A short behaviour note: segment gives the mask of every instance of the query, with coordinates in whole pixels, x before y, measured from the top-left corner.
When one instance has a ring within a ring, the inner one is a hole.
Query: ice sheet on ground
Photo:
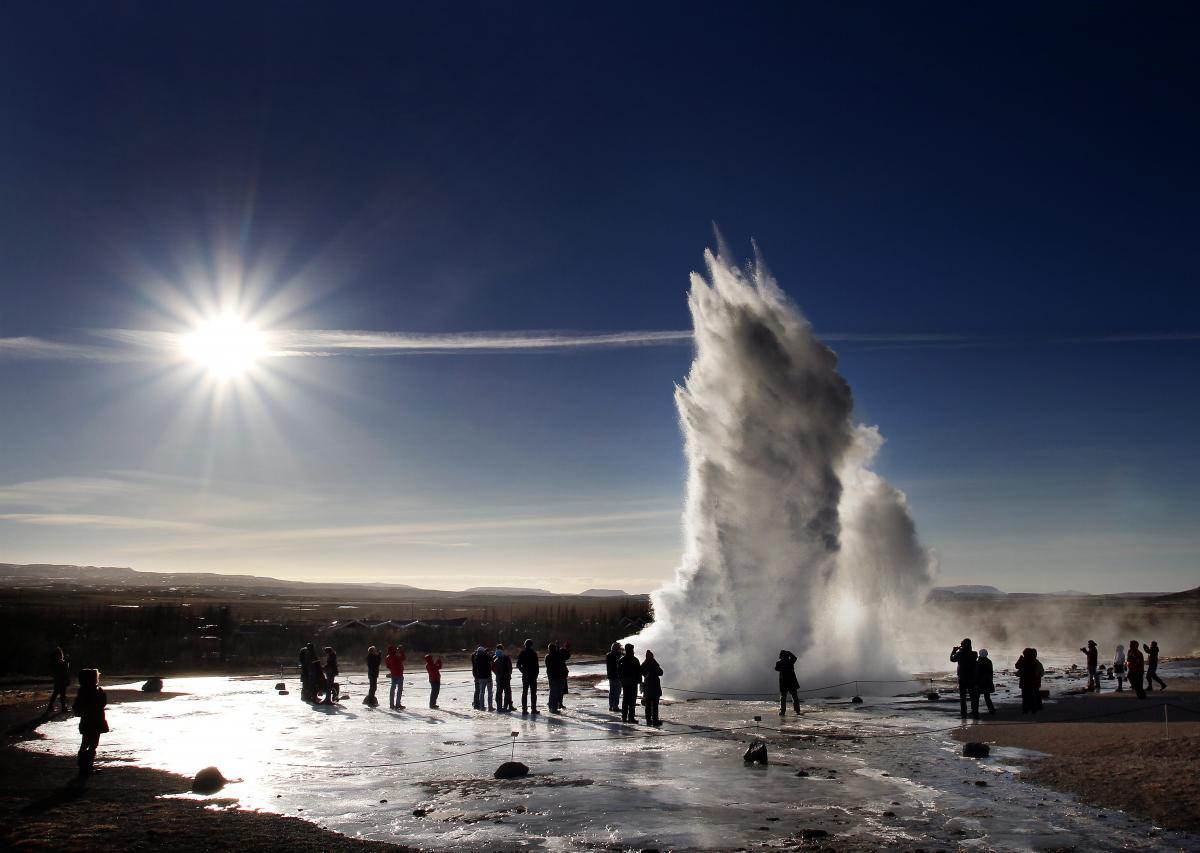
[[[1080,850],[1200,849],[1200,838],[1176,833],[1151,833],[1150,824],[1077,804],[1071,798],[1016,781],[1009,753],[981,762],[966,759],[946,728],[959,723],[952,703],[865,695],[864,705],[808,699],[802,716],[783,719],[782,731],[758,733],[770,744],[768,766],[747,765],[741,760],[757,713],[769,727],[781,728],[777,704],[765,701],[674,701],[662,708],[662,729],[622,725],[607,709],[606,685],[573,687],[562,716],[501,715],[472,710],[470,687],[463,673],[447,673],[438,710],[428,709],[424,676],[408,679],[404,712],[387,709],[387,679],[381,681],[381,708],[363,706],[363,676],[342,677],[350,696],[339,706],[310,706],[298,700],[298,685],[289,678],[290,696],[276,694],[275,679],[171,678],[168,689],[189,694],[164,701],[113,705],[108,714],[112,731],[101,742],[100,757],[190,775],[211,764],[236,781],[216,796],[237,798],[242,807],[296,815],[346,835],[390,841],[433,850],[597,850],[775,848],[826,832],[843,849],[933,846],[1001,850],[1060,848],[1066,835]],[[70,755],[79,743],[74,719],[44,725],[45,739],[26,746]],[[493,770],[512,754],[511,731],[518,731],[514,756],[531,767],[530,777],[512,781],[493,780]]]

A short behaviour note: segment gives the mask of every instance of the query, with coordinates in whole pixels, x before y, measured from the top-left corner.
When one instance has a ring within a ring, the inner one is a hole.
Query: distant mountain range
[[[1006,592],[994,586],[965,584],[937,587],[931,590],[930,597],[946,596],[981,597],[992,596],[1015,597],[1085,597],[1108,598],[1128,597],[1149,598],[1185,599],[1200,598],[1200,588],[1174,593],[1128,591],[1116,593],[1090,593],[1078,590],[1065,590],[1041,593],[1023,592]]]

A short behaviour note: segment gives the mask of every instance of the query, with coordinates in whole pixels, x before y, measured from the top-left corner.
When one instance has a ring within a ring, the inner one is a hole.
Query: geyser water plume
[[[652,595],[655,622],[633,641],[639,649],[652,648],[666,671],[665,683],[686,689],[720,692],[776,690],[773,662],[782,647],[796,652],[801,686],[854,679],[895,677],[902,674],[898,634],[923,597],[932,577],[931,557],[919,542],[904,495],[869,469],[883,439],[876,428],[854,424],[851,388],[837,370],[837,356],[816,338],[808,321],[780,289],[759,256],[743,270],[730,262],[723,246],[718,254],[705,251],[708,278],[693,272],[689,300],[695,331],[695,358],[685,384],[675,390],[688,467],[684,554],[675,580]]]

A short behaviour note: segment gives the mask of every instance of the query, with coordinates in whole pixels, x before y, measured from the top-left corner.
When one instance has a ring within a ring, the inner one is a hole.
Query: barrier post
[[[1165,737],[1169,742],[1169,722],[1168,705],[1165,703],[1163,704],[1164,718]]]
[[[512,739],[512,746],[510,752],[510,761],[515,760],[515,746],[516,740],[519,736],[519,731],[512,731],[510,735]]]

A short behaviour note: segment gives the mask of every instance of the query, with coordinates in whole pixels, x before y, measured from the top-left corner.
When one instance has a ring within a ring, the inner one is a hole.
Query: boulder
[[[988,744],[977,742],[969,742],[964,745],[962,754],[967,757],[978,758],[988,757],[990,750]]]
[[[935,691],[929,691],[924,697],[929,701],[939,701],[940,695]]]
[[[851,702],[854,704],[863,704],[863,700],[861,696],[857,696],[852,697]]]
[[[192,791],[201,794],[211,794],[221,790],[228,781],[214,765],[203,769],[195,775],[192,785]]]
[[[274,689],[278,691],[282,691],[287,689],[285,682],[276,682]]]
[[[501,779],[512,779],[526,776],[529,772],[528,766],[523,763],[514,761],[509,761],[501,764],[494,773],[494,778]]]
[[[377,698],[369,694],[364,697],[362,704],[367,705],[372,707],[380,705]]]
[[[289,695],[289,691],[285,689],[277,690],[278,694],[284,696]]]
[[[163,691],[163,680],[159,677],[151,677],[142,685],[141,689],[143,692],[156,693]]]
[[[1050,691],[1046,689],[1042,689],[1044,690],[1039,690],[1039,695],[1041,699],[1048,699],[1050,696]]]
[[[768,755],[765,742],[755,739],[749,746],[744,755],[744,761],[748,763],[755,763],[765,765],[768,763]]]

